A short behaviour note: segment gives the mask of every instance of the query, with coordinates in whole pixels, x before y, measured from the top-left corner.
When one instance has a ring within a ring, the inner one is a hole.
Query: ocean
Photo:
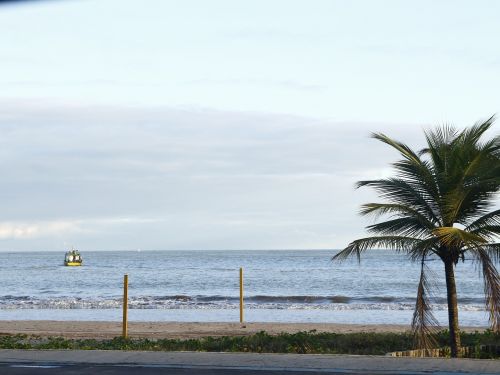
[[[331,257],[337,252],[332,250],[218,251],[82,251],[84,267],[63,267],[64,252],[0,252],[0,320],[61,320],[120,321],[122,312],[123,274],[129,274],[129,321],[239,321],[239,267],[244,269],[245,321],[274,322],[321,322],[371,324],[406,324],[411,323],[419,275],[419,264],[410,262],[404,255],[384,250],[376,250],[365,253],[360,265],[355,259],[340,263],[331,263]],[[485,309],[482,280],[478,268],[467,260],[457,266],[457,282],[460,324],[468,326],[484,326],[489,323]],[[446,298],[443,268],[440,261],[429,261],[429,267],[434,275],[434,293],[432,303],[435,315],[443,325],[447,322]]]

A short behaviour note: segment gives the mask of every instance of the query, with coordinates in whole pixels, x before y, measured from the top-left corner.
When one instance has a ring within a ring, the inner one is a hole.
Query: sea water
[[[124,274],[129,274],[129,320],[137,321],[239,321],[239,267],[244,269],[245,320],[265,322],[326,322],[367,324],[407,324],[411,322],[420,272],[420,264],[392,251],[376,250],[366,252],[360,264],[354,259],[339,263],[330,261],[335,250],[201,251],[82,251],[84,262],[83,267],[63,267],[64,252],[34,252],[0,253],[0,319],[59,320],[121,320],[121,312]],[[484,306],[483,284],[479,271],[470,260],[458,264],[456,271],[460,324],[470,326],[484,326],[489,323]],[[437,259],[428,261],[429,276],[433,284],[432,306],[437,319],[445,325],[447,318],[446,292],[443,265]]]

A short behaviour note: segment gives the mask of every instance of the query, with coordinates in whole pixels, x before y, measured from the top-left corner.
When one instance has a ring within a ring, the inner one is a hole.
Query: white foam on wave
[[[28,309],[117,309],[122,307],[122,298],[117,298],[88,299],[67,297],[36,299],[27,298],[13,299],[0,301],[0,310]],[[275,310],[329,310],[333,311],[364,310],[370,310],[405,311],[414,309],[414,303],[405,302],[353,303],[300,303],[274,302],[260,303],[246,302],[244,308],[256,310],[268,309]],[[225,300],[202,302],[185,298],[167,299],[160,297],[147,296],[131,298],[128,303],[130,309],[162,309],[166,310],[191,309],[216,309],[231,310],[239,308],[239,304],[231,299]],[[485,307],[481,304],[459,304],[459,309],[463,311],[484,311]],[[447,305],[443,303],[434,303],[431,308],[438,311],[447,310]]]

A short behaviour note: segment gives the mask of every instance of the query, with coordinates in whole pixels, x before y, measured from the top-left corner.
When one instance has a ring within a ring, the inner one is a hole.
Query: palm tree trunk
[[[456,358],[458,355],[458,348],[460,348],[460,337],[458,321],[458,312],[457,297],[455,280],[454,271],[454,264],[451,259],[447,259],[444,263],[445,263],[445,273],[446,277],[447,297],[448,307],[449,325],[450,337],[451,357]]]

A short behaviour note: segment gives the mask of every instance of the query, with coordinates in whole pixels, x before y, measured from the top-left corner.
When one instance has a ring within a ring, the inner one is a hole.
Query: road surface
[[[241,375],[256,374],[297,375],[317,373],[326,374],[369,374],[390,375],[399,374],[410,375],[437,374],[441,375],[456,374],[500,374],[500,361],[490,360],[419,358],[400,358],[380,356],[318,355],[236,353],[177,352],[160,352],[79,350],[0,350],[0,374],[5,375],[30,374],[38,375],[51,374],[159,374],[227,375],[232,374]]]

